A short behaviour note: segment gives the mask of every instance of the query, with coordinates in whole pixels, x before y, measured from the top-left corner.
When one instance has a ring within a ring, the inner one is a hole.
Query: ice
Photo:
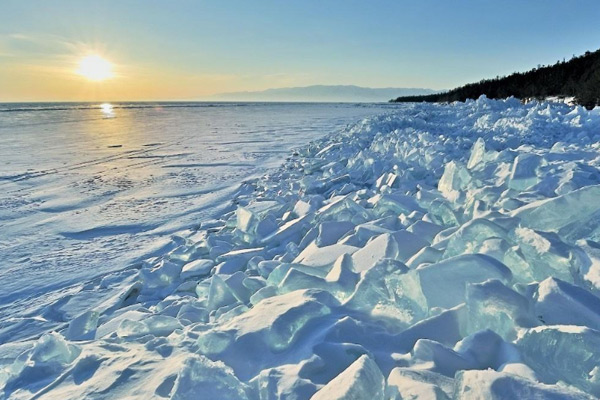
[[[511,374],[498,372],[491,370],[483,371],[462,371],[457,374],[456,379],[456,386],[453,398],[462,400],[475,399],[521,399],[530,398],[550,400],[589,400],[594,398],[583,393],[566,388],[542,384],[530,381]]]
[[[295,263],[313,267],[329,269],[338,257],[344,254],[351,254],[357,251],[359,249],[353,246],[342,244],[334,244],[329,246],[319,247],[315,243],[311,243],[308,247],[301,252],[292,262]]]
[[[570,235],[577,225],[584,223],[593,215],[600,210],[600,205],[597,200],[600,195],[600,185],[594,185],[588,186],[560,196],[533,202],[516,210],[511,214],[521,219],[522,223],[531,229],[546,231],[553,231]],[[586,237],[580,237],[577,239],[583,239]]]
[[[243,383],[238,380],[231,369],[221,362],[214,362],[200,355],[201,356],[192,356],[186,359],[181,370],[177,376],[170,398],[174,400],[185,400],[197,398],[200,396],[204,398],[217,398],[225,400],[239,400],[248,399],[247,388]]]
[[[451,398],[454,386],[453,379],[429,371],[404,368],[394,368],[389,375],[387,381],[387,395],[389,399],[398,400],[408,398],[418,400],[432,399],[433,400],[448,400]]]
[[[473,363],[474,369],[482,369],[491,368],[498,369],[505,364],[520,361],[518,353],[513,346],[507,343],[497,334],[489,329],[485,329],[472,334],[466,337],[456,344],[454,350]]]
[[[444,375],[448,377],[453,377],[457,371],[471,369],[475,368],[475,364],[458,353],[447,347],[435,341],[427,339],[420,339],[416,342],[412,352],[412,359],[416,366],[422,367],[426,366],[428,370]]]
[[[166,260],[162,260],[154,265],[142,268],[140,275],[145,289],[153,290],[168,286],[174,283],[179,277],[183,267],[178,263]]]
[[[466,305],[468,312],[468,332],[474,332],[488,328],[494,331],[506,340],[515,340],[519,327],[531,327],[537,325],[538,321],[534,318],[531,305],[527,298],[506,286],[498,280],[489,280],[482,283],[468,284],[466,292]]]
[[[266,236],[275,230],[277,226],[268,212],[281,206],[280,204],[274,201],[256,202],[250,206],[244,207],[238,206],[236,211],[237,229],[247,235],[251,238],[255,236],[261,238]]]
[[[438,262],[443,256],[443,251],[436,249],[432,247],[426,246],[413,256],[406,262],[408,267],[415,268],[422,264],[429,264]]]
[[[535,302],[534,306],[535,314],[539,320],[548,325],[573,325],[586,326],[600,331],[600,298],[597,297],[585,290],[555,278],[548,278],[539,284],[534,295]]]
[[[438,186],[438,189],[445,197],[451,201],[456,201],[471,179],[469,172],[462,166],[453,161],[451,161],[445,165],[444,173],[440,179]]]
[[[399,336],[401,346],[397,350],[404,352],[410,351],[418,340],[423,339],[428,339],[433,340],[447,346],[453,346],[463,338],[463,332],[466,318],[463,305],[449,310],[444,311],[438,314],[425,319],[421,320],[400,333]]]
[[[135,338],[148,335],[157,336],[157,337],[170,335],[173,331],[182,327],[177,318],[163,315],[153,315],[147,317],[142,320],[134,320],[124,319],[120,324],[117,330],[117,335],[122,338]]]
[[[251,381],[257,386],[257,398],[261,399],[283,399],[304,398],[309,399],[317,390],[316,385],[307,379],[298,377],[304,365],[299,366],[293,365],[284,365],[280,367],[267,369],[263,370],[260,374]],[[295,379],[290,379],[291,376]]]
[[[423,293],[427,299],[427,304],[431,307],[451,308],[465,301],[467,284],[483,282],[489,279],[497,279],[508,283],[511,279],[511,272],[505,265],[491,257],[480,254],[467,254],[458,256],[433,264],[423,266],[417,270],[420,280]]]
[[[535,154],[519,154],[514,161],[509,179],[510,179],[508,186],[512,189],[517,190],[525,190],[538,183],[539,179],[537,175],[537,172],[542,162],[542,158]]]
[[[597,350],[600,345],[600,332],[589,328],[569,325],[556,325],[532,328],[526,331],[516,342],[525,360],[539,376],[541,380],[547,383],[555,383],[560,380],[596,396],[600,395],[600,380],[598,376],[598,365],[600,365],[600,355]]]
[[[391,214],[396,215],[403,213],[405,214],[409,214],[415,211],[421,211],[423,210],[415,200],[414,198],[396,193],[390,193],[382,195],[378,195],[370,199],[368,202],[372,204],[375,211],[382,216]]]
[[[600,160],[598,156],[600,116],[597,111],[575,110],[566,105],[482,99],[465,103],[393,105],[387,114],[366,119],[309,143],[299,143],[281,167],[250,177],[226,192],[197,189],[193,192],[174,193],[167,202],[188,201],[196,207],[169,222],[140,230],[154,246],[152,253],[137,253],[127,264],[107,256],[110,272],[82,282],[77,280],[88,272],[55,282],[52,268],[44,268],[44,280],[57,285],[38,296],[0,295],[0,332],[0,398],[245,398],[252,399],[365,398],[587,398],[600,395],[600,317],[600,210],[597,205]],[[74,247],[84,239],[107,246],[115,237],[110,226],[87,230],[66,218],[60,225]],[[219,210],[209,216],[199,200],[209,196]],[[55,209],[61,194],[38,188]],[[139,243],[138,225],[130,225],[132,242]],[[89,268],[97,268],[96,255],[91,252]],[[231,172],[233,167],[227,164],[210,167]],[[234,153],[247,146],[232,143]],[[12,270],[29,264],[25,257]]]
[[[371,268],[380,260],[384,258],[397,259],[401,261],[405,261],[427,245],[427,242],[415,235],[406,231],[399,231],[394,233],[379,235],[368,243],[361,249],[354,253],[352,257],[356,271],[359,272],[367,270]]]
[[[580,240],[578,244],[585,255],[587,262],[583,264],[578,272],[578,274],[587,287],[591,288],[596,294],[600,294],[600,243],[590,241]]]
[[[50,333],[42,336],[33,348],[29,357],[30,360],[37,364],[51,363],[66,364],[70,363],[79,355],[80,350],[77,346],[69,344],[68,342],[59,335],[55,333]]]
[[[239,299],[233,291],[220,275],[213,275],[211,279],[210,287],[208,295],[208,299],[207,308],[212,311],[219,309],[221,307],[227,306],[239,302]]]
[[[318,288],[327,289],[328,284],[323,278],[312,274],[301,271],[291,266],[278,286],[279,293],[285,293],[294,291],[299,289]],[[329,290],[333,293],[335,291]]]
[[[65,334],[65,337],[70,340],[85,340],[94,339],[99,317],[99,312],[90,310],[85,312],[71,321]]]
[[[355,225],[353,223],[346,221],[339,221],[341,222],[333,221],[326,222],[320,223],[318,234],[316,241],[317,246],[322,247],[331,245],[336,243],[343,236],[347,233],[354,229]]]
[[[485,142],[482,138],[478,138],[475,142],[472,147],[471,152],[469,159],[467,163],[467,168],[471,170],[472,169],[480,168],[482,163],[484,163],[485,157]]]
[[[214,265],[214,261],[209,259],[199,259],[188,263],[183,266],[180,276],[181,279],[186,280],[194,277],[198,277],[208,275]]]
[[[335,262],[332,268],[324,279],[329,283],[336,284],[343,292],[352,291],[354,288],[359,279],[359,275],[354,272],[354,265],[351,256],[348,254],[342,254]]]
[[[377,365],[369,356],[364,355],[359,358],[340,374],[317,392],[311,399],[316,400],[333,400],[369,398],[375,400],[383,400],[385,393],[385,379],[382,374]]]
[[[371,268],[361,273],[361,278],[351,296],[346,303],[347,308],[368,313],[373,317],[382,320],[382,322],[391,321],[391,324],[401,327],[405,324],[410,324],[422,316],[423,310],[417,300],[408,295],[410,289],[405,291],[414,281],[411,276],[406,275],[408,268],[402,263],[396,260],[386,258],[382,258]],[[414,287],[413,291],[419,289]]]
[[[432,242],[436,235],[444,229],[436,224],[422,220],[418,220],[407,228],[407,232],[408,231],[428,241],[428,242]]]
[[[339,304],[328,292],[311,290],[299,290],[285,294],[264,299],[256,304],[253,308],[212,329],[202,333],[198,339],[198,345],[202,354],[213,357],[217,356],[233,368],[238,376],[242,375],[246,377],[255,369],[249,370],[249,366],[256,368],[262,365],[272,363],[273,356],[271,352],[278,353],[287,349],[300,339],[300,333],[307,331],[307,326],[314,320],[329,314]]]
[[[522,227],[516,229],[514,237],[519,244],[519,249],[524,258],[530,265],[527,274],[531,276],[536,280],[542,280],[550,276],[554,276],[566,281],[573,282],[577,270],[581,268],[577,263],[577,258],[574,257],[573,248],[561,240],[559,236],[552,232],[547,232],[537,231],[527,228]]]

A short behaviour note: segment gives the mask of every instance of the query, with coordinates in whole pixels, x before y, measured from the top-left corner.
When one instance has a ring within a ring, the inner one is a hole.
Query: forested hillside
[[[542,66],[523,73],[514,73],[508,76],[484,80],[466,85],[449,91],[437,94],[420,96],[405,96],[396,98],[391,102],[441,102],[464,101],[468,99],[475,99],[484,94],[489,98],[504,98],[512,96],[522,99],[533,98],[542,99],[550,96],[567,97],[574,97],[577,103],[589,108],[600,105],[600,50],[593,52],[586,52],[583,56],[574,57],[568,61],[562,61],[550,66]]]

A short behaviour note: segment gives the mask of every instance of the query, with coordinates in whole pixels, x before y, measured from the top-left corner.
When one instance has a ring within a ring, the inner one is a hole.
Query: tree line
[[[588,51],[584,55],[576,56],[567,61],[560,61],[553,65],[540,66],[524,73],[517,72],[506,76],[483,80],[444,92],[430,95],[410,96],[404,96],[391,100],[391,102],[443,102],[464,101],[468,99],[475,99],[484,94],[489,98],[497,99],[513,96],[520,99],[529,99],[533,98],[541,100],[551,96],[564,97],[574,97],[575,102],[590,109],[600,104],[600,50],[592,52]]]

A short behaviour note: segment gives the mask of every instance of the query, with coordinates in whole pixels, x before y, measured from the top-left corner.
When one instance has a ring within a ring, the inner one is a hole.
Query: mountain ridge
[[[431,89],[421,88],[395,88],[391,87],[381,88],[376,88],[364,87],[353,85],[311,85],[307,86],[302,86],[278,88],[272,88],[260,91],[248,91],[221,93],[213,95],[208,97],[209,100],[252,101],[297,101],[301,102],[314,101],[347,102],[384,102],[388,101],[390,97],[398,94],[398,92],[405,95],[422,95],[436,93],[437,91]]]

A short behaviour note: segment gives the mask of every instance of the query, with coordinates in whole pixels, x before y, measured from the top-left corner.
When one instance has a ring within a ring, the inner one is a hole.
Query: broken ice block
[[[356,271],[359,272],[367,270],[371,268],[380,260],[384,258],[395,259],[401,261],[406,261],[424,247],[428,245],[426,241],[411,233],[406,231],[398,231],[396,232],[383,234],[372,240],[359,250],[354,253],[352,257]]]
[[[447,347],[435,341],[427,339],[419,339],[416,343],[411,353],[413,362],[418,365],[423,364],[428,366],[427,370],[442,374],[448,377],[453,377],[457,371],[461,370],[474,368],[474,362],[466,358],[462,355]]]
[[[527,330],[516,342],[525,362],[533,368],[543,382],[552,383],[562,381],[577,387],[596,396],[600,396],[600,379],[598,379],[598,367],[600,363],[600,332],[589,328],[569,325],[556,325],[554,326],[541,326]]]
[[[201,355],[192,355],[183,362],[183,366],[181,370],[178,374],[170,398],[173,400],[185,400],[197,398],[232,400],[243,400],[248,398],[246,385],[239,381],[231,369],[221,361],[213,361]]]
[[[254,307],[213,329],[202,333],[198,339],[198,345],[201,352],[210,356],[217,356],[233,368],[240,379],[251,379],[256,368],[263,369],[265,363],[270,361],[272,352],[281,352],[289,348],[297,341],[302,333],[306,333],[307,326],[314,326],[314,321],[331,313],[333,308],[339,306],[339,302],[329,293],[321,290],[311,289],[296,291],[277,296],[266,298],[257,303]]]
[[[435,199],[430,203],[430,207],[428,211],[428,215],[432,218],[433,222],[444,227],[452,227],[459,224],[458,220],[457,215],[454,211],[450,205],[447,200],[439,199]]]
[[[221,307],[229,305],[238,302],[239,300],[236,296],[232,290],[222,278],[218,275],[214,275],[211,277],[210,290],[209,288],[208,301],[207,307],[209,311],[216,310]]]
[[[338,221],[348,221],[357,225],[374,219],[372,213],[349,198],[342,198],[323,207],[318,211],[319,217],[321,221],[329,221],[333,220]]]
[[[560,232],[563,235],[570,235],[578,226],[585,222],[594,214],[600,210],[600,185],[595,185],[582,188],[558,197],[533,202],[515,210],[510,214],[521,219],[523,226],[536,230]]]
[[[447,258],[470,252],[477,248],[482,242],[489,238],[505,238],[509,235],[501,226],[487,219],[479,218],[470,221],[461,226],[459,229],[447,238],[447,242],[446,249],[443,257]]]
[[[356,284],[360,278],[358,274],[354,272],[354,267],[352,259],[349,254],[342,254],[335,262],[332,268],[325,278],[326,282],[333,284],[334,283],[338,285],[339,290],[346,292],[354,290]]]
[[[66,364],[71,363],[74,359],[78,357],[81,352],[80,348],[67,342],[62,336],[57,333],[52,332],[41,336],[40,338],[35,344],[30,354],[29,358],[36,363],[53,363]]]
[[[438,189],[449,201],[456,201],[467,186],[471,179],[469,172],[465,168],[454,161],[450,161],[446,165],[442,176],[438,184]]]
[[[557,234],[550,232],[537,231],[524,227],[515,229],[513,239],[518,242],[521,253],[529,264],[529,271],[535,280],[543,280],[550,276],[553,276],[565,281],[572,282],[577,272],[581,267],[576,263],[577,259],[573,257],[573,252],[571,246],[563,242]]]
[[[491,279],[497,279],[508,283],[511,279],[511,272],[505,265],[491,257],[480,254],[468,254],[451,258],[435,264],[427,265],[416,270],[420,277],[421,286],[429,307],[440,307],[449,309],[465,301],[466,284],[481,282]]]
[[[369,203],[373,205],[373,210],[377,215],[382,216],[392,214],[398,215],[402,213],[407,215],[415,211],[424,211],[415,200],[413,197],[396,193],[388,193],[390,194],[377,195],[370,199],[369,198]]]
[[[586,326],[600,331],[600,298],[581,288],[555,278],[548,278],[539,284],[536,292],[534,296],[535,302],[534,307],[537,318],[545,324],[550,325],[575,325]]]
[[[485,141],[480,136],[474,143],[472,147],[470,157],[467,164],[467,168],[471,170],[475,169],[484,163],[485,153]]]
[[[453,379],[437,373],[425,370],[402,368],[394,368],[390,373],[387,380],[388,388],[387,395],[390,400],[401,400],[407,398],[418,400],[450,400],[453,391],[454,383]]]
[[[525,190],[533,186],[539,182],[539,179],[537,175],[537,170],[540,166],[543,160],[542,157],[535,154],[526,153],[524,154],[519,154],[514,161],[508,183],[509,188],[521,191]]]
[[[424,317],[423,303],[419,288],[415,285],[415,276],[406,274],[408,270],[406,266],[397,260],[382,258],[371,268],[361,273],[361,278],[356,287],[355,291],[345,304],[348,308],[366,313],[384,322],[388,322],[395,327],[405,327]]]
[[[122,321],[117,330],[117,335],[122,338],[133,338],[147,335],[160,336],[169,336],[174,330],[182,327],[178,320],[173,317],[162,315],[152,315],[140,321],[126,320]]]
[[[418,220],[407,228],[407,231],[411,232],[427,241],[431,243],[437,234],[443,230],[444,228],[439,225],[429,222],[421,220]]]
[[[368,355],[362,355],[345,370],[317,392],[310,400],[330,400],[361,399],[383,400],[385,393],[385,379],[375,362]]]
[[[485,329],[474,333],[466,337],[456,344],[454,350],[473,363],[472,369],[482,369],[491,368],[498,369],[503,365],[510,362],[520,361],[518,354],[513,345],[506,342],[496,333],[488,329]]]
[[[91,310],[83,313],[71,321],[65,335],[66,338],[70,340],[85,340],[94,339],[99,317],[99,312]]]
[[[520,294],[507,287],[497,280],[489,280],[482,283],[467,284],[466,300],[466,304],[468,316],[468,332],[470,333],[479,331],[485,329],[490,329],[497,333],[506,340],[515,340],[518,327],[531,327],[537,325],[536,321],[534,320],[528,300]]]
[[[408,260],[407,259],[406,265],[410,268],[414,269],[415,268],[422,264],[430,264],[438,262],[442,257],[443,251],[428,246],[423,248]]]
[[[273,232],[277,227],[274,216],[279,214],[281,208],[281,204],[275,201],[259,201],[243,207],[239,205],[236,211],[236,228],[250,239],[254,237],[262,238]]]
[[[208,275],[214,265],[214,261],[207,259],[199,259],[188,263],[183,266],[180,276],[182,280]]]
[[[344,254],[354,254],[359,248],[343,244],[338,244],[322,247],[317,247],[316,243],[312,243],[297,256],[293,261],[293,263],[327,270],[328,271],[338,257]]]
[[[285,276],[280,283],[278,287],[278,290],[280,294],[291,292],[300,289],[318,288],[319,289],[330,289],[330,285],[321,277],[306,273],[295,268],[290,267]]]
[[[142,268],[140,271],[140,275],[145,289],[154,289],[167,286],[175,282],[179,277],[182,269],[181,265],[170,261],[162,260],[150,268]]]
[[[289,364],[262,370],[259,374],[250,381],[251,386],[253,383],[258,389],[258,399],[262,400],[273,399],[291,399],[295,398],[302,399],[309,399],[317,390],[317,386],[310,380],[300,376],[301,372],[304,376],[305,363],[300,363],[299,365]]]
[[[355,225],[348,221],[326,221],[319,224],[318,235],[316,241],[317,246],[322,247],[328,246],[337,243],[340,238],[347,233],[354,229]]]
[[[585,394],[581,392],[564,387],[546,385],[525,379],[510,373],[497,372],[492,370],[470,370],[468,371],[459,371],[455,378],[456,384],[453,398],[457,400],[486,399],[537,399],[560,400],[592,400],[593,397]]]

